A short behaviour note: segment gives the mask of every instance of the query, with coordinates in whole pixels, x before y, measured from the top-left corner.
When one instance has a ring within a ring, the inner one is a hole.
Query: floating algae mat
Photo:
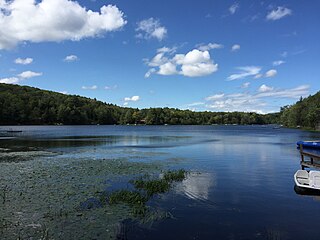
[[[119,224],[126,219],[134,217],[133,211],[140,214],[142,209],[147,209],[146,203],[151,198],[148,190],[142,189],[146,186],[129,183],[129,179],[142,180],[139,176],[149,175],[159,176],[164,166],[159,162],[154,161],[150,163],[129,161],[125,158],[101,159],[79,159],[59,157],[47,157],[41,156],[28,161],[14,162],[0,162],[0,236],[4,239],[100,239],[116,239],[119,232]],[[112,183],[116,183],[121,179],[128,179],[127,185],[137,185],[136,191],[140,194],[142,204],[140,210],[125,202],[116,205],[116,200],[110,204],[109,200],[117,198],[114,192],[105,193]],[[157,219],[163,213],[155,211],[144,211],[145,219]],[[148,180],[144,180],[147,185]]]

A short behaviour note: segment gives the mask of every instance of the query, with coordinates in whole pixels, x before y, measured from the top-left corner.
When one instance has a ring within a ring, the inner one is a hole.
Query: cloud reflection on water
[[[196,200],[200,200],[205,201],[209,200],[209,196],[210,190],[211,189],[216,185],[216,180],[212,173],[190,173],[185,180],[183,180],[182,184],[176,187],[176,191],[186,196],[191,199]]]

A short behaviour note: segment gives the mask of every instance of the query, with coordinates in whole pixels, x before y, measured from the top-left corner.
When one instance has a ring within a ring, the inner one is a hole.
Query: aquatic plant
[[[186,176],[186,171],[182,169],[175,171],[168,171],[163,174],[162,178],[158,179],[151,179],[147,174],[137,179],[129,181],[136,189],[135,191],[125,190],[120,190],[113,192],[108,196],[109,204],[113,204],[124,203],[132,207],[132,211],[135,216],[144,216],[147,211],[146,203],[150,200],[150,198],[156,194],[164,193],[170,190],[172,183],[176,181],[182,181]],[[102,194],[99,199],[104,198]]]
[[[164,179],[169,182],[178,181],[183,181],[186,177],[187,171],[183,169],[179,169],[181,170],[173,171],[169,171],[165,173],[164,172],[163,179]]]
[[[132,212],[134,216],[138,216],[143,215],[147,212],[146,202],[150,199],[140,192],[136,191],[122,190],[117,190],[119,191],[112,192],[109,196],[109,204],[113,204],[124,203],[128,205],[132,208]]]
[[[138,189],[146,191],[147,195],[150,197],[156,194],[163,193],[167,192],[170,188],[170,183],[164,179],[145,180],[141,178],[140,179],[134,180],[133,179],[132,183],[136,189]]]
[[[169,171],[164,173],[162,178],[160,179],[151,179],[151,180],[145,177],[142,177],[138,179],[134,180],[131,181],[131,182],[137,190],[138,189],[146,191],[147,195],[151,197],[155,194],[163,193],[167,192],[170,188],[171,187],[171,183],[176,181],[176,182],[185,180],[186,175],[186,171],[182,169],[175,171]]]

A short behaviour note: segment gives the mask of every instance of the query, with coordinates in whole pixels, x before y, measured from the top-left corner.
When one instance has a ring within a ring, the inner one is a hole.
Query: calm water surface
[[[316,196],[299,195],[294,190],[293,174],[299,168],[300,157],[295,145],[297,140],[320,139],[320,134],[311,132],[281,128],[276,130],[270,126],[17,126],[13,127],[0,127],[0,194],[6,200],[0,201],[0,233],[8,239],[17,239],[18,234],[27,238],[33,234],[40,237],[47,236],[57,239],[103,239],[107,237],[112,239],[319,239],[320,197]],[[101,190],[110,189],[128,188],[128,179],[143,173],[159,174],[163,169],[180,169],[180,167],[191,172],[183,182],[175,184],[170,192],[154,197],[148,202],[148,206],[156,211],[160,210],[170,214],[171,218],[159,219],[143,224],[129,214],[127,209],[98,208],[81,212],[77,206]],[[121,171],[106,168],[121,162]],[[8,133],[7,130],[21,130],[22,132]],[[31,185],[39,186],[36,191]],[[96,172],[89,172],[97,166]],[[68,224],[62,226],[61,221]]]

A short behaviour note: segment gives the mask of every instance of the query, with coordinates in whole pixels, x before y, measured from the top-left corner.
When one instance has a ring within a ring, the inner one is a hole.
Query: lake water
[[[12,126],[0,127],[0,239],[112,239],[319,239],[320,196],[298,195],[294,189],[293,173],[299,168],[300,156],[295,144],[299,140],[312,140],[320,138],[320,133],[282,128],[277,130],[271,126]],[[134,216],[127,205],[101,205],[98,200],[102,193],[108,193],[121,189],[133,189],[130,180],[146,174],[160,178],[162,171],[184,169],[188,171],[186,179],[181,182],[174,183],[170,191],[153,196],[147,203],[149,211],[147,216]],[[7,132],[7,130],[18,130],[23,132]]]

